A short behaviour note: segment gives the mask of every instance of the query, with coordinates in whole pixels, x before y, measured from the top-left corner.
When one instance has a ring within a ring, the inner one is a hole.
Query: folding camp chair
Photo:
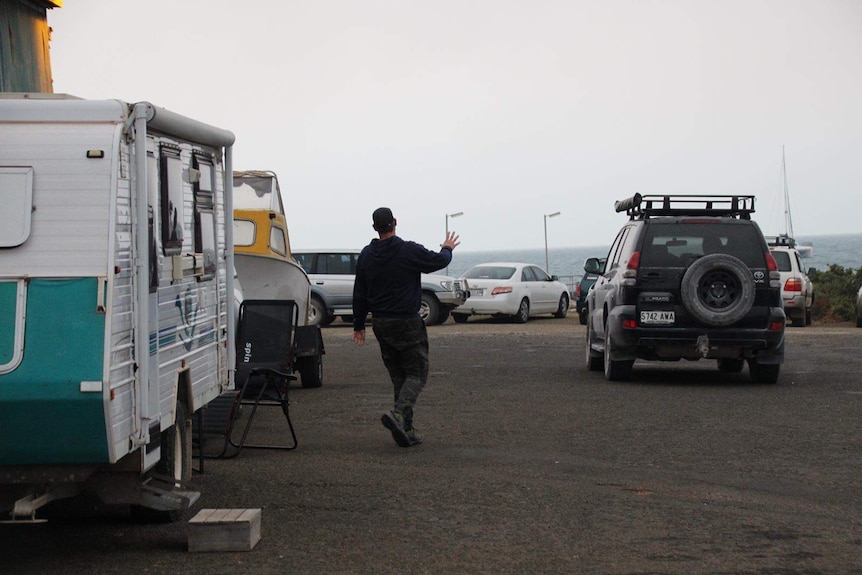
[[[290,418],[288,394],[289,383],[297,379],[292,370],[295,331],[298,320],[298,308],[294,300],[246,300],[241,303],[237,335],[237,366],[235,378],[237,389],[227,417],[224,448],[220,456],[226,458],[235,457],[244,448],[293,450],[297,447],[297,438]],[[292,440],[290,444],[247,444],[246,439],[257,411],[260,406],[278,406],[286,418]],[[237,426],[242,411],[249,411],[243,426]]]

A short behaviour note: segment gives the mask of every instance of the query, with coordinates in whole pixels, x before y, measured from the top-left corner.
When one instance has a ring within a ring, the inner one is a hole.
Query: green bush
[[[810,277],[814,285],[814,302],[812,308],[812,315],[815,320],[825,322],[835,322],[852,321],[855,317],[855,306],[857,290],[862,280],[862,266],[858,269],[846,268],[836,264],[830,264],[829,269],[824,271],[814,270]]]

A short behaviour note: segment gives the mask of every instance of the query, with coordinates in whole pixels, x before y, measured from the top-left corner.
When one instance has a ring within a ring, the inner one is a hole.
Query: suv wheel
[[[633,364],[634,360],[625,360],[623,361],[611,359],[613,347],[612,339],[610,333],[606,329],[605,338],[605,342],[603,358],[604,362],[604,373],[607,380],[614,381],[621,381],[628,380],[631,374]]]
[[[419,314],[426,326],[436,324],[439,313],[439,304],[435,297],[423,292],[421,298]]]
[[[468,314],[456,313],[452,313],[451,315],[455,323],[466,323],[468,320]]]
[[[583,307],[582,309],[578,311],[580,325],[587,325],[588,312],[587,311],[586,307]]]
[[[325,326],[331,324],[335,317],[329,314],[324,303],[316,297],[312,297],[310,301],[307,325],[316,325]]]
[[[728,326],[742,319],[749,311],[754,303],[755,287],[751,272],[745,264],[735,257],[727,254],[717,253],[704,256],[695,261],[684,273],[681,285],[681,297],[684,306],[696,319],[707,325],[717,327]]]
[[[780,370],[780,364],[759,364],[756,359],[748,359],[750,377],[752,382],[759,383],[773,384],[777,382]]]

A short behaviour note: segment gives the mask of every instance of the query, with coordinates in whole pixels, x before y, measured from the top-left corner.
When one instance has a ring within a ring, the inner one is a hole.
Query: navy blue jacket
[[[452,249],[444,246],[438,254],[417,243],[403,240],[398,235],[383,240],[375,239],[363,249],[357,261],[353,298],[354,331],[365,330],[365,321],[369,311],[374,317],[405,318],[417,315],[421,304],[421,273],[430,273],[445,267],[449,264],[452,258]]]

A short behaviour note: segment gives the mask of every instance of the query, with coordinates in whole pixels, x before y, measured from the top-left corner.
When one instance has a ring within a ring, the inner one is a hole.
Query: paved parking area
[[[612,383],[584,368],[583,329],[574,314],[565,319],[535,319],[524,325],[474,320],[431,327],[432,374],[416,410],[416,424],[426,438],[421,447],[399,449],[378,419],[390,404],[391,392],[375,341],[360,349],[353,345],[348,324],[325,327],[325,381],[322,389],[292,389],[292,414],[300,444],[294,452],[247,451],[231,461],[209,461],[194,481],[203,493],[196,509],[230,507],[263,509],[262,540],[252,552],[191,554],[185,550],[187,524],[139,525],[120,515],[97,512],[60,516],[42,525],[0,527],[0,572],[7,573],[626,573],[862,573],[862,442],[859,423],[862,410],[862,330],[846,326],[788,328],[788,360],[777,385],[751,385],[747,373],[724,375],[708,363],[636,364],[632,382]],[[255,432],[272,438],[287,432],[274,412],[255,424]]]

